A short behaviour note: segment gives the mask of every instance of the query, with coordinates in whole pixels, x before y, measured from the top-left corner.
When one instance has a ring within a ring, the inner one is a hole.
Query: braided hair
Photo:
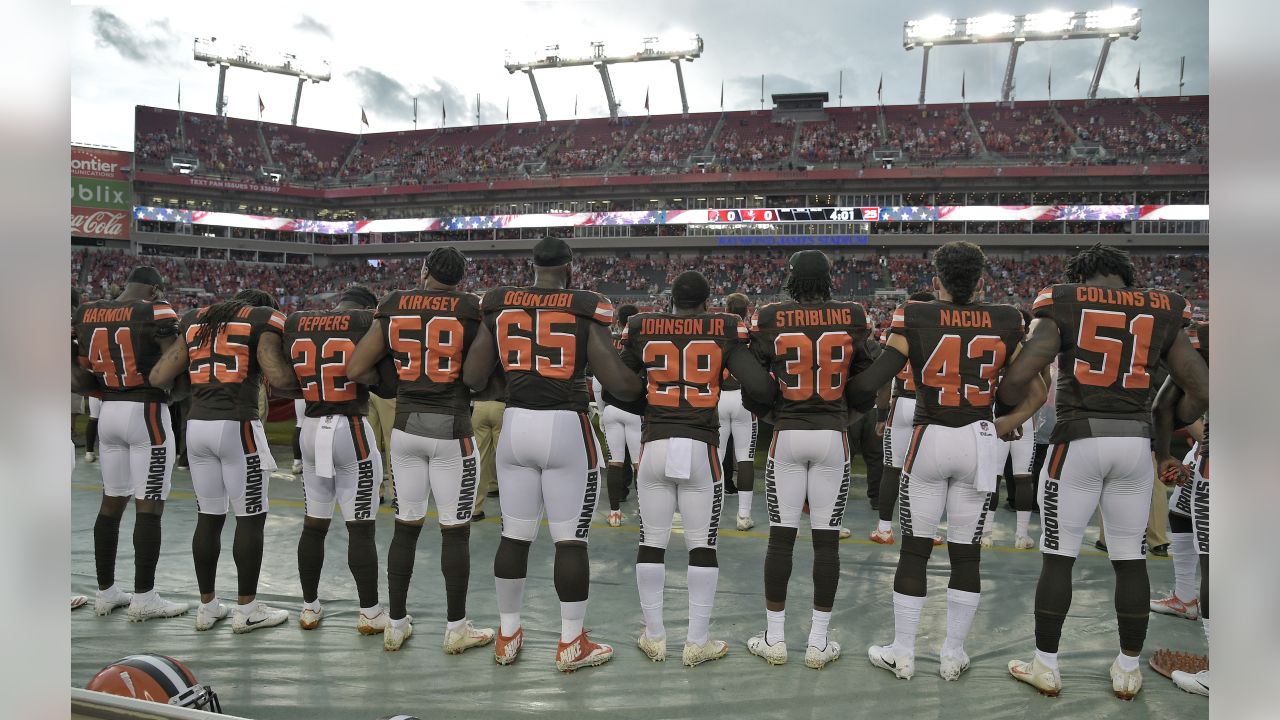
[[[973,243],[965,241],[953,241],[943,245],[934,252],[933,261],[937,274],[943,285],[952,296],[952,302],[956,304],[967,304],[972,300],[978,284],[986,271],[987,261],[985,255],[980,247]]]
[[[201,324],[193,340],[197,347],[212,341],[227,323],[235,319],[242,310],[249,307],[269,307],[278,310],[279,306],[274,297],[263,291],[256,289],[244,289],[237,293],[229,300],[210,305],[201,316]]]
[[[787,279],[784,288],[787,293],[795,300],[801,302],[818,300],[823,301],[832,299],[832,279],[829,274],[819,277],[797,278],[793,272]]]
[[[1067,279],[1071,282],[1084,283],[1094,277],[1101,275],[1110,275],[1119,277],[1127,288],[1135,285],[1135,271],[1129,253],[1118,248],[1098,243],[1077,254],[1068,261],[1066,268]]]

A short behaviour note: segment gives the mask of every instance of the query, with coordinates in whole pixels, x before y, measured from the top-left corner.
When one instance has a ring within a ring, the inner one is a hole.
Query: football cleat
[[[868,648],[868,657],[871,663],[876,666],[894,673],[897,678],[907,680],[911,679],[914,674],[914,655],[908,655],[898,656],[892,645],[882,646],[873,645]]]
[[[984,533],[981,537],[979,544],[981,548],[989,548],[993,547],[994,543],[992,534],[988,533]]]
[[[713,639],[702,645],[698,645],[689,642],[685,643],[682,654],[682,663],[688,667],[693,667],[706,662],[723,658],[728,652],[729,647],[726,641]]]
[[[298,460],[294,460],[292,463],[291,470],[294,475],[300,475],[303,471],[303,465],[302,461]]]
[[[664,662],[667,656],[666,639],[665,635],[660,638],[650,638],[646,631],[641,634],[637,640],[637,645],[652,662]]]
[[[763,658],[771,665],[782,665],[787,661],[787,651],[784,640],[771,644],[767,643],[766,632],[761,632],[747,640],[747,646],[750,653]]]
[[[1114,694],[1119,699],[1131,701],[1142,688],[1142,679],[1140,666],[1132,671],[1126,671],[1120,668],[1118,656],[1112,663],[1110,670]]]
[[[406,615],[403,622],[398,624],[393,621],[388,620],[384,629],[383,635],[384,643],[384,650],[389,651],[398,651],[404,643],[413,634],[412,615]]]
[[[839,659],[841,650],[839,643],[828,640],[825,648],[821,649],[811,645],[807,646],[804,661],[805,666],[812,669],[821,669],[829,663]]]
[[[1060,674],[1058,668],[1050,668],[1040,661],[1038,655],[1030,662],[1015,660],[1009,662],[1008,667],[1009,671],[1013,677],[1034,687],[1040,694],[1050,697],[1057,697],[1061,691],[1062,685]]]
[[[755,525],[754,520],[749,516],[738,515],[736,519],[736,528],[740,531],[744,531],[752,529]]]
[[[73,610],[84,605],[88,602],[87,596],[81,595],[70,595],[70,608]]]
[[[951,681],[955,681],[959,679],[960,675],[968,669],[970,665],[970,657],[962,650],[955,654],[943,652],[940,658],[940,675],[944,680]]]
[[[390,620],[389,615],[385,608],[380,607],[378,614],[373,617],[368,617],[362,612],[358,613],[356,629],[360,634],[368,636],[369,635],[384,634],[386,627],[390,625]]]
[[[443,645],[444,654],[460,654],[470,648],[483,646],[492,642],[495,636],[494,630],[490,628],[476,628],[469,619],[460,630],[446,630]]]
[[[217,604],[215,608],[209,609],[203,602],[197,609],[195,626],[197,631],[206,631],[212,628],[216,621],[227,618],[231,611],[230,607],[215,600]]]
[[[316,610],[312,610],[304,606],[300,613],[299,622],[300,627],[304,630],[313,630],[317,628],[323,616],[323,606],[317,604]]]
[[[92,463],[96,462],[97,458],[96,453],[92,451],[86,451],[84,455],[84,459],[86,463]]]
[[[878,528],[871,530],[870,537],[871,541],[878,544],[889,545],[895,544],[894,533],[892,528],[882,531]]]
[[[848,527],[840,526],[838,533],[839,539],[846,539],[852,536],[852,532]]]
[[[1019,549],[1035,549],[1035,541],[1030,536],[1024,535],[1020,535],[1015,538],[1014,548]]]
[[[509,665],[515,662],[521,649],[523,640],[523,628],[520,626],[512,636],[504,636],[499,633],[496,638],[495,647],[495,662],[500,665]]]
[[[932,542],[935,547],[943,545],[945,541],[941,535],[935,535]]]
[[[578,637],[567,643],[561,641],[558,646],[555,663],[558,670],[562,672],[572,672],[585,667],[591,667],[603,664],[611,659],[613,652],[613,648],[606,644],[598,644],[589,640],[586,629]]]
[[[1167,597],[1150,601],[1150,608],[1151,612],[1192,620],[1198,620],[1200,616],[1198,599],[1185,602],[1178,598],[1175,593],[1170,593]]]
[[[233,633],[240,634],[247,633],[255,630],[279,625],[287,621],[289,615],[288,611],[271,608],[261,603],[256,603],[252,612],[246,613],[241,610],[239,606],[234,609],[232,615],[232,627]]]
[[[610,527],[620,527],[623,523],[624,517],[621,511],[617,510],[611,510],[608,514],[607,522]]]
[[[132,601],[133,595],[120,590],[114,585],[106,590],[99,590],[96,595],[95,602],[95,614],[99,616],[104,616],[110,614],[115,608],[130,605]]]
[[[1190,673],[1179,671],[1174,671],[1171,676],[1171,679],[1177,687],[1187,692],[1205,696],[1209,696],[1210,672],[1208,669],[1195,673]]]
[[[175,617],[186,614],[189,609],[189,604],[169,601],[152,592],[141,595],[135,594],[127,612],[129,622],[143,622],[149,619]]]

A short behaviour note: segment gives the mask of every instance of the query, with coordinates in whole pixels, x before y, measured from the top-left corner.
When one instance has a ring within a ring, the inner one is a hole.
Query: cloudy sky
[[[902,50],[902,22],[938,14],[955,17],[1108,7],[1109,0],[1073,4],[1041,0],[899,0],[893,3],[826,0],[682,0],[543,2],[470,2],[385,4],[307,2],[117,4],[73,7],[71,83],[71,140],[132,150],[133,107],[140,104],[176,108],[181,84],[183,110],[213,114],[218,72],[192,59],[193,39],[199,37],[330,61],[333,80],[304,88],[299,125],[355,132],[364,106],[373,131],[411,129],[413,97],[419,98],[419,127],[438,127],[443,103],[450,126],[475,123],[477,92],[482,122],[502,122],[509,98],[511,121],[537,120],[536,106],[524,74],[509,75],[502,65],[508,51],[515,60],[540,56],[545,46],[559,44],[561,56],[589,55],[591,41],[603,41],[607,51],[625,55],[641,48],[644,37],[655,36],[672,45],[699,32],[706,43],[703,57],[683,67],[692,112],[718,110],[723,82],[726,110],[760,108],[760,76],[765,75],[765,96],[778,92],[828,90],[835,105],[842,70],[844,105],[872,105],[883,73],[885,104],[914,104],[918,93],[921,53]],[[1123,39],[1113,44],[1099,96],[1132,96],[1135,74],[1141,64],[1143,95],[1177,94],[1179,57],[1186,56],[1186,94],[1208,93],[1208,0],[1161,0],[1143,7],[1143,29],[1139,41]],[[1020,52],[1016,80],[1018,100],[1044,99],[1050,65],[1055,98],[1084,97],[1101,40],[1028,43]],[[1009,47],[1002,45],[937,47],[930,60],[928,101],[959,101],[962,73],[969,102],[996,100]],[[646,88],[653,114],[680,112],[679,94],[670,62],[612,66],[611,75],[622,114],[642,115]],[[257,118],[259,93],[265,105],[264,121],[289,123],[295,86],[293,78],[232,68],[226,77],[229,116]],[[576,96],[580,118],[608,115],[599,75],[590,66],[539,72],[538,81],[550,119],[572,118]]]

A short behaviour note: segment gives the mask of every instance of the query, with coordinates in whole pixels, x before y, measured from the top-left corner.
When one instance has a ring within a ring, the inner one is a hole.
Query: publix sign
[[[130,216],[133,198],[127,170],[132,165],[132,154],[127,152],[72,146],[70,162],[70,232],[72,236],[114,239],[127,239],[129,235]]]

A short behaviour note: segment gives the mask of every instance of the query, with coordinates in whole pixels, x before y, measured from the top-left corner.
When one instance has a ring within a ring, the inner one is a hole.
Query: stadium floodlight
[[[1012,99],[1015,67],[1019,48],[1026,42],[1065,39],[1103,39],[1103,44],[1088,91],[1089,99],[1095,98],[1110,45],[1122,36],[1137,40],[1141,29],[1141,10],[1125,7],[1114,7],[1100,10],[1071,12],[1052,10],[1013,16],[999,13],[967,18],[947,18],[938,16],[904,22],[903,47],[907,50],[923,47],[923,57],[919,103],[924,105],[929,53],[933,46],[982,43],[1010,43],[1010,52],[1002,84],[1001,100],[1006,102]]]
[[[603,42],[592,42],[590,55],[580,57],[565,57],[560,54],[558,45],[548,46],[544,56],[531,61],[511,61],[509,53],[504,65],[509,73],[524,72],[529,78],[541,120],[546,122],[547,114],[534,75],[534,70],[583,66],[593,66],[600,73],[612,119],[618,118],[618,107],[608,69],[610,64],[629,63],[663,60],[671,61],[675,67],[684,114],[690,112],[680,61],[691,62],[701,56],[704,48],[704,40],[696,34],[686,42],[665,49],[658,37],[647,37],[643,39],[643,48],[630,55],[607,55]]]
[[[308,81],[314,83],[327,82],[332,78],[329,62],[320,60],[300,59],[294,54],[269,51],[257,52],[246,46],[219,42],[215,37],[207,39],[195,38],[194,43],[194,59],[219,68],[218,94],[215,107],[216,115],[225,115],[225,81],[227,68],[234,67],[297,77],[297,85],[291,123],[296,126],[303,85]]]

